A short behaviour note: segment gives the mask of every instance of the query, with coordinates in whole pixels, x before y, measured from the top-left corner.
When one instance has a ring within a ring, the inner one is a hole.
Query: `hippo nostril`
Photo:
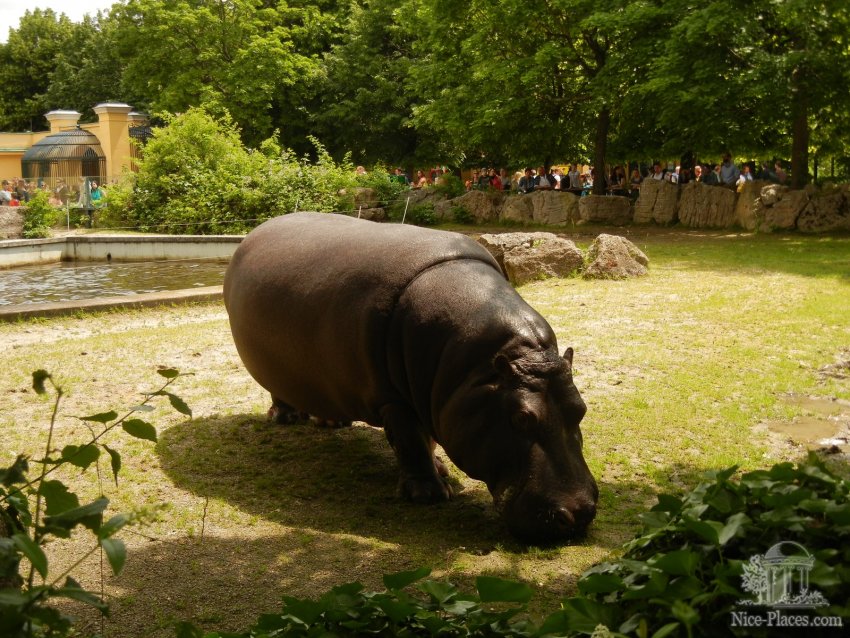
[[[571,530],[575,525],[575,520],[573,514],[567,509],[562,507],[555,510],[554,513],[554,519],[557,526],[560,530],[565,531]]]

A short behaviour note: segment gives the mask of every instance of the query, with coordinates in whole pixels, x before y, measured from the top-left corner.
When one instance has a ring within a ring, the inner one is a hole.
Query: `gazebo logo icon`
[[[742,586],[745,591],[755,596],[757,600],[740,600],[739,604],[771,606],[777,608],[808,608],[812,609],[830,605],[819,591],[810,589],[809,582],[809,575],[814,566],[815,560],[805,547],[793,541],[783,541],[773,546],[763,555],[754,555],[743,565]]]

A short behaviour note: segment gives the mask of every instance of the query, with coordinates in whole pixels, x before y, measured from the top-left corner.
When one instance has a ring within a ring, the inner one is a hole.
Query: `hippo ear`
[[[574,351],[572,347],[568,347],[565,351],[563,357],[567,362],[569,365],[571,369],[572,367]]]

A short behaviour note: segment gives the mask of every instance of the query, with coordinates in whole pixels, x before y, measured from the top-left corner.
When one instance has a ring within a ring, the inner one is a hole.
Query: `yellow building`
[[[149,136],[148,119],[145,114],[135,112],[129,105],[122,103],[101,103],[94,107],[98,122],[79,125],[80,112],[54,109],[45,115],[50,125],[50,131],[17,133],[0,133],[0,177],[7,180],[17,176],[32,181],[45,182],[53,188],[61,179],[71,186],[86,177],[96,178],[105,183],[117,178],[122,172],[133,169],[133,161],[138,155],[138,150],[130,141],[134,138],[142,140]]]

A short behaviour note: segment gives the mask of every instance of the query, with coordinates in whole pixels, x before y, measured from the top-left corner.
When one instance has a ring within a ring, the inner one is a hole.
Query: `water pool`
[[[23,266],[0,271],[0,305],[72,301],[76,300],[195,288],[222,284],[227,263],[223,261],[170,260],[166,261],[120,262],[64,262],[42,265]]]

